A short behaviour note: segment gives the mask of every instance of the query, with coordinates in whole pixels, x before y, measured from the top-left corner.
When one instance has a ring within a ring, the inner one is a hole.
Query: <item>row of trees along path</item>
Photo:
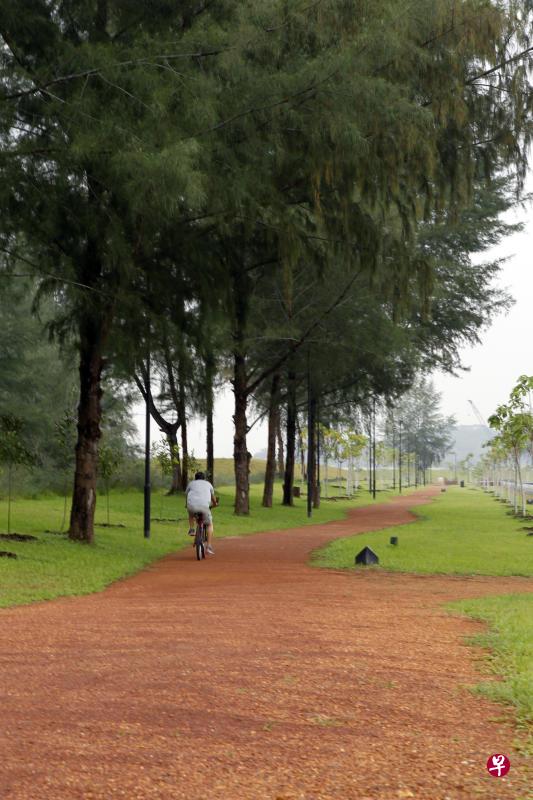
[[[208,417],[209,461],[212,469],[212,396],[221,382],[230,380],[234,394],[235,513],[249,513],[249,404],[265,409],[278,397],[286,416],[285,504],[291,502],[297,420],[306,395],[311,409],[356,407],[373,397],[391,398],[403,392],[420,369],[457,367],[460,343],[475,340],[478,330],[507,300],[491,286],[498,264],[475,267],[469,259],[509,230],[499,217],[521,191],[531,124],[529,76],[531,5],[417,0],[402,14],[395,0],[377,0],[358,16],[349,2],[286,4],[262,0],[147,5],[139,1],[100,0],[96,3],[3,5],[0,14],[2,81],[0,88],[0,265],[2,281],[28,280],[37,307],[50,298],[49,331],[58,341],[76,346],[79,364],[76,459],[70,526],[71,539],[92,542],[103,392],[116,378],[152,394],[146,379],[149,356],[161,396],[146,398],[174,453],[181,427],[182,464],[173,484],[182,486],[187,474],[186,414],[201,413]],[[156,401],[173,410],[167,416]]]

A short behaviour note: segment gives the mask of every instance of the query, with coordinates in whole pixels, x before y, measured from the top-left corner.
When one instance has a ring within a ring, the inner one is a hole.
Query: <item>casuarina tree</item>
[[[11,534],[11,513],[14,472],[17,466],[24,466],[30,468],[35,464],[35,456],[25,442],[23,437],[24,421],[16,416],[10,414],[0,416],[0,463],[4,465],[7,471],[8,491],[7,524],[7,533]]]

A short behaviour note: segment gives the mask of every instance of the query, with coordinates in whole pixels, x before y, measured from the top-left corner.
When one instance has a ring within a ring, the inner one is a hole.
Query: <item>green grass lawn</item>
[[[412,523],[366,534],[338,539],[314,554],[312,562],[318,566],[334,568],[354,568],[354,555],[367,544],[379,555],[381,569],[425,573],[533,576],[533,537],[529,537],[522,529],[527,523],[507,515],[504,506],[480,490],[453,488],[435,498],[432,503],[413,510],[418,520]],[[399,543],[396,547],[389,543],[391,535],[398,536]]]
[[[143,536],[143,496],[141,491],[111,493],[111,523],[123,523],[126,527],[96,527],[96,544],[90,547],[69,541],[66,537],[43,532],[47,529],[57,530],[61,523],[64,502],[58,495],[34,499],[16,498],[12,508],[12,531],[38,536],[38,541],[23,543],[0,540],[0,549],[16,553],[19,559],[0,558],[0,607],[22,604],[64,595],[78,595],[100,590],[113,581],[136,572],[149,563],[167,554],[191,545],[186,533],[188,528],[183,495],[168,497],[158,494],[153,496],[152,517],[170,518],[169,522],[152,522],[152,537],[146,541]],[[214,513],[216,537],[249,534],[263,530],[289,528],[308,523],[305,499],[295,500],[295,507],[287,508],[280,505],[281,487],[277,485],[274,508],[268,509],[261,508],[262,486],[251,486],[251,514],[247,517],[234,517],[233,512],[233,488],[228,486],[216,491],[222,503]],[[322,503],[321,508],[313,511],[312,523],[344,518],[347,508],[372,503],[367,492],[361,492],[356,499]],[[97,524],[106,521],[106,497],[99,496],[96,515]],[[3,500],[0,504],[0,532],[5,531],[8,504]],[[377,498],[379,502],[391,496],[390,492],[380,492]]]
[[[514,594],[453,603],[450,607],[488,623],[490,631],[474,638],[473,642],[490,649],[487,665],[491,672],[503,676],[503,680],[486,682],[479,685],[476,690],[497,701],[513,704],[516,708],[518,722],[526,738],[526,749],[533,754],[533,595],[521,594]]]
[[[510,516],[507,508],[480,490],[453,488],[440,495],[430,504],[413,510],[419,520],[403,526],[337,540],[313,554],[313,564],[326,567],[361,569],[353,565],[354,554],[367,544],[380,556],[380,566],[371,568],[426,573],[533,576],[533,538],[522,528],[533,524]],[[489,623],[489,631],[475,640],[490,649],[488,667],[502,677],[501,681],[483,683],[475,689],[495,699],[513,704],[516,708],[518,721],[526,732],[526,748],[533,751],[533,594],[517,594],[472,600],[451,604],[452,608]],[[399,537],[399,543],[396,547],[389,544],[391,534]]]
[[[126,527],[96,528],[96,545],[89,547],[71,542],[64,536],[44,533],[45,529],[57,529],[61,522],[63,502],[58,496],[15,500],[12,512],[13,531],[36,535],[39,541],[26,543],[0,541],[0,549],[18,553],[18,560],[0,558],[0,608],[68,595],[85,594],[100,590],[113,581],[136,572],[154,560],[189,545],[183,496],[165,497],[153,495],[152,517],[170,518],[170,522],[153,522],[151,539],[144,540],[142,530],[143,493],[131,491],[111,494],[111,523],[123,523]],[[533,575],[533,537],[527,537],[522,522],[507,515],[504,507],[480,491],[451,489],[417,511],[418,522],[373,533],[337,540],[314,555],[314,564],[338,568],[353,568],[353,554],[367,543],[379,553],[382,568],[423,572],[501,575]],[[502,682],[482,684],[480,690],[498,699],[513,703],[517,708],[520,722],[526,727],[533,725],[533,595],[510,595],[454,604],[453,608],[489,622],[491,631],[479,640],[491,648],[490,667],[504,676]],[[260,507],[262,487],[256,484],[251,490],[252,512],[249,517],[235,517],[232,512],[233,487],[223,487],[218,492],[222,503],[215,513],[216,536],[243,535],[270,529],[282,529],[343,518],[347,509],[373,502],[366,491],[351,501],[324,502],[308,521],[304,499],[296,500],[293,508],[280,507],[281,486],[276,486],[276,504],[271,510]],[[96,522],[106,521],[106,499],[99,497]],[[0,502],[0,532],[6,516],[6,502]],[[398,548],[388,544],[391,533],[400,537]],[[377,503],[393,497],[391,492],[379,492]]]

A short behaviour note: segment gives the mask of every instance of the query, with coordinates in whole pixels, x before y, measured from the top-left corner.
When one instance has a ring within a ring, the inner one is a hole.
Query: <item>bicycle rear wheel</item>
[[[196,530],[194,545],[195,545],[197,560],[205,559],[204,535],[205,530],[203,525],[198,524]]]

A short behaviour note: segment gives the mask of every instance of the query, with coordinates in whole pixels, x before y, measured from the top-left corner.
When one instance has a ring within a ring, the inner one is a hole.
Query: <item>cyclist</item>
[[[212,484],[206,480],[204,472],[196,472],[194,480],[190,481],[186,489],[186,504],[189,516],[189,535],[194,537],[195,533],[194,523],[195,525],[194,515],[197,513],[202,513],[204,521],[207,526],[207,535],[208,537],[206,550],[208,554],[214,555],[214,550],[212,546],[213,534],[213,522],[210,507],[218,504]]]

